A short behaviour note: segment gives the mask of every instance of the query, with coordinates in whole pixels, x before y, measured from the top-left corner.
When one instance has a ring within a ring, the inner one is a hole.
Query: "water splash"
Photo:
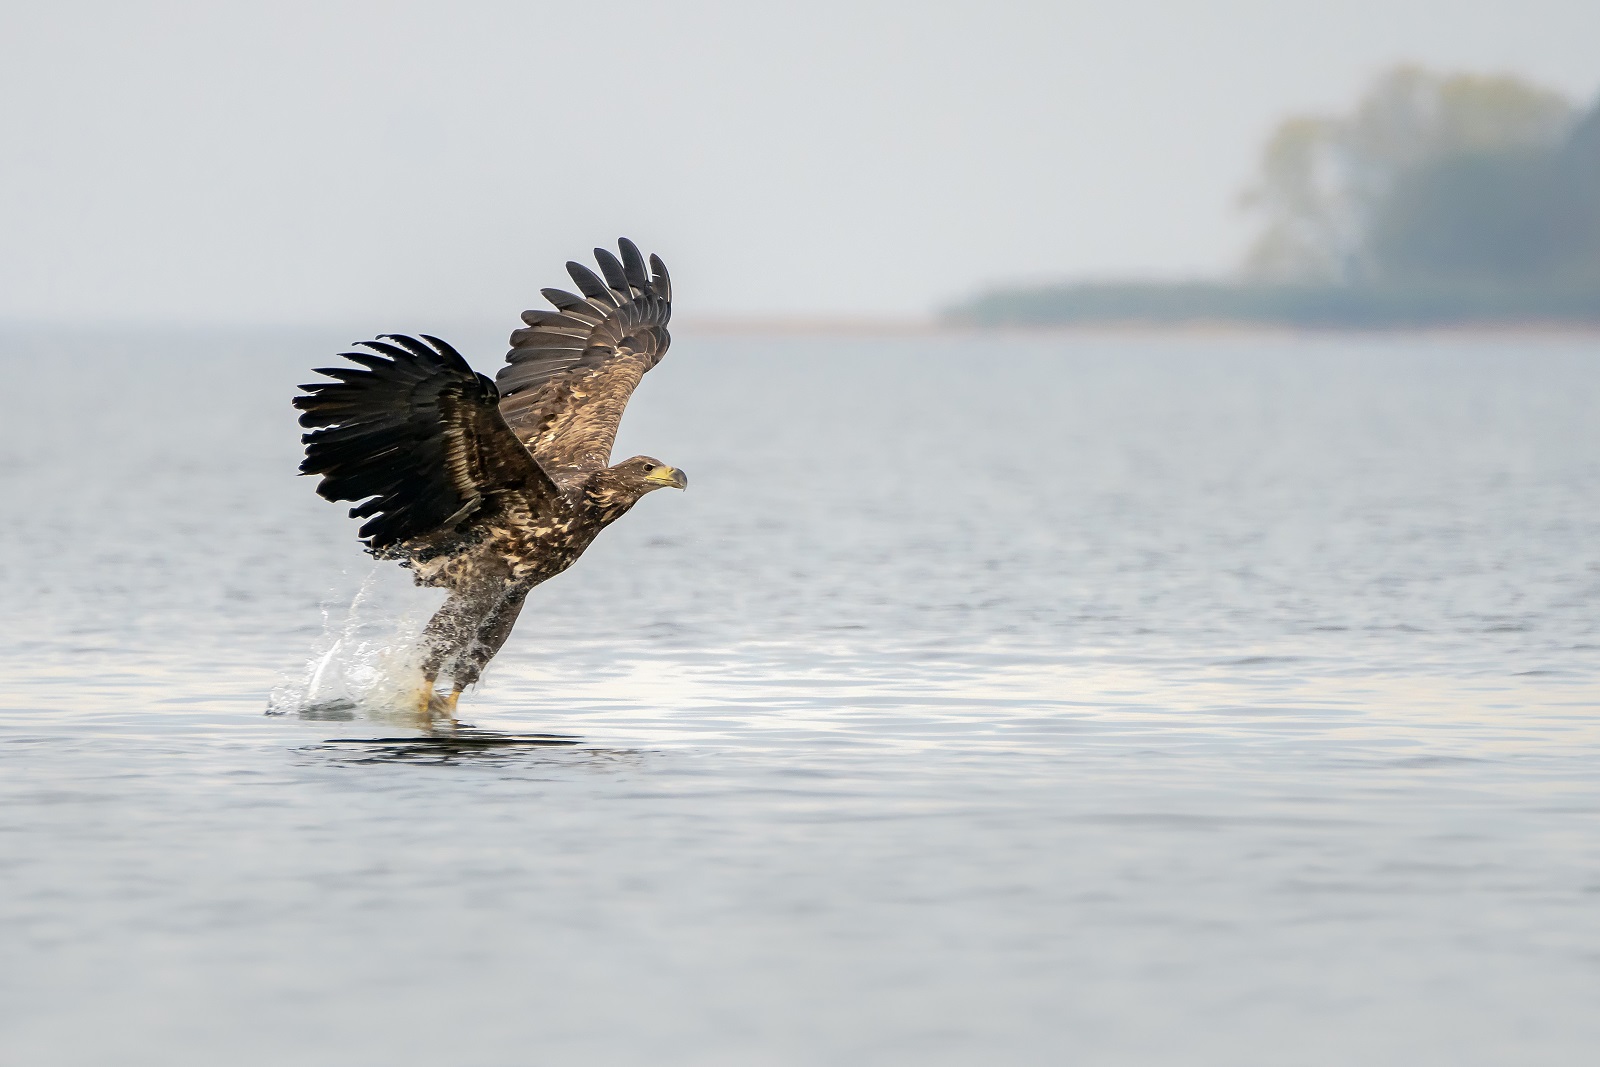
[[[392,567],[376,563],[343,613],[324,606],[324,631],[302,671],[271,691],[266,713],[315,720],[391,719],[412,713],[413,697],[422,681],[418,640],[425,624],[442,599],[442,593],[413,586],[406,575]]]

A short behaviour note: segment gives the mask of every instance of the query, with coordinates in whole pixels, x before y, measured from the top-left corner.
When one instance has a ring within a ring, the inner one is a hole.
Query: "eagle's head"
[[[648,456],[637,456],[596,472],[588,481],[586,491],[591,501],[600,511],[603,521],[609,522],[617,518],[647,493],[663,487],[683,489],[688,485],[686,475],[680,470]]]
[[[611,468],[621,475],[623,484],[638,486],[640,494],[664,487],[686,489],[688,477],[680,470],[648,456],[635,456]]]

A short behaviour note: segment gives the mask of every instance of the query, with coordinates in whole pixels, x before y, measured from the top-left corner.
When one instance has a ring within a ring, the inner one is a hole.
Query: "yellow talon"
[[[461,695],[461,690],[453,690],[447,695],[434,690],[434,679],[424,679],[412,698],[414,712],[420,722],[425,724],[433,722],[441,718],[452,721]]]
[[[414,713],[420,721],[426,722],[432,719],[441,706],[442,698],[435,688],[435,677],[424,675],[412,698]]]

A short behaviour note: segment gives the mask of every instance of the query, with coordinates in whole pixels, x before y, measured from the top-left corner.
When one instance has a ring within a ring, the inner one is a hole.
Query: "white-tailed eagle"
[[[358,532],[372,556],[401,561],[421,584],[446,588],[450,595],[423,632],[420,710],[452,714],[460,694],[504,644],[531,588],[568,568],[602,531],[651,490],[687,486],[684,472],[644,455],[611,465],[610,453],[624,408],[643,375],[661,361],[670,343],[671,283],[663,263],[623,238],[619,258],[603,248],[594,250],[601,275],[574,261],[566,266],[581,295],[554,289],[541,291],[555,310],[527,310],[495,381],[475,372],[449,344],[430,336],[383,335],[342,355],[356,365],[317,370],[331,380],[306,385],[293,402],[307,431],[301,473],[322,476],[316,491],[328,500],[357,502],[350,515],[367,520]],[[446,679],[448,694],[434,691]]]

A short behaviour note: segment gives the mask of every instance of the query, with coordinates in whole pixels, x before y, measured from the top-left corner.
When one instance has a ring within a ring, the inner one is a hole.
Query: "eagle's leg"
[[[457,686],[449,698],[442,699],[435,695],[435,684],[444,667],[457,661],[465,654],[493,602],[479,590],[454,591],[430,620],[419,641],[424,653],[422,664],[423,681],[416,695],[416,710],[420,718],[431,719],[437,710],[452,716],[461,686]]]
[[[477,681],[483,669],[504,645],[516,622],[529,591],[529,587],[509,586],[482,622],[473,639],[464,646],[452,668],[452,703],[464,689]]]

